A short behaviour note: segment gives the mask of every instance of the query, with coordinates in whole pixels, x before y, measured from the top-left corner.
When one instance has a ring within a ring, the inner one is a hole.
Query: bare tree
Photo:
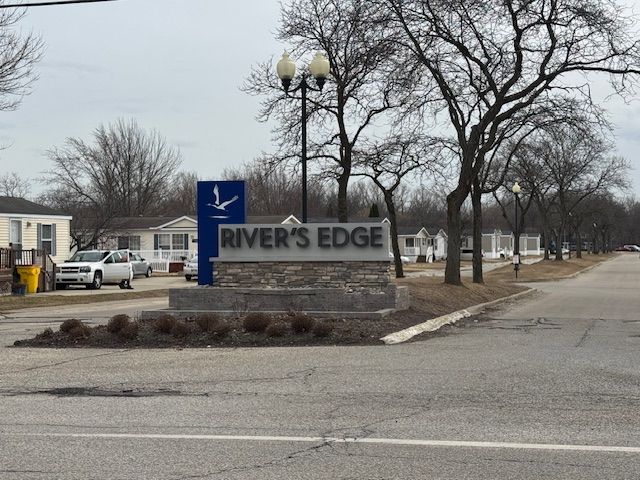
[[[52,203],[61,206],[67,204],[66,211],[78,211],[81,218],[86,218],[85,233],[77,232],[77,238],[96,238],[113,217],[120,216],[133,216],[155,214],[169,192],[169,183],[181,161],[179,150],[168,145],[163,137],[156,131],[145,131],[134,121],[119,120],[114,124],[98,127],[94,133],[94,142],[90,144],[78,138],[69,138],[63,147],[52,149],[47,153],[53,165],[43,178],[51,188],[43,195]],[[93,218],[95,225],[90,226]]]
[[[587,102],[578,103],[574,98],[556,97],[543,103],[539,101],[531,105],[529,109],[520,112],[507,121],[504,126],[505,134],[501,142],[497,142],[493,150],[487,154],[480,170],[472,183],[471,196],[473,211],[473,283],[483,283],[482,266],[482,195],[493,193],[507,185],[507,191],[514,182],[520,179],[522,175],[512,175],[511,162],[521,153],[525,156],[532,151],[526,148],[528,141],[540,131],[552,131],[557,128],[571,128],[577,131],[584,131],[586,135],[601,128],[606,129],[609,125],[601,109]],[[531,190],[525,192],[521,198],[528,200],[523,208],[529,209],[533,198]],[[524,225],[515,225],[505,216],[516,237]],[[534,172],[534,180],[540,180],[540,175]],[[523,215],[518,223],[525,221]],[[516,165],[516,171],[523,168]],[[499,200],[500,206],[505,214],[503,206]],[[494,195],[495,200],[500,199]],[[507,192],[507,197],[512,195]]]
[[[354,175],[369,178],[380,190],[383,195],[390,223],[392,248],[394,259],[396,277],[400,278],[404,276],[398,241],[398,225],[395,195],[397,191],[408,178],[429,166],[433,166],[438,155],[433,141],[427,141],[416,134],[403,138],[395,135],[385,141],[378,142],[363,152],[358,152],[358,160],[354,165]]]
[[[562,240],[566,238],[567,229],[574,233],[578,233],[588,211],[581,207],[585,202],[607,191],[627,188],[626,174],[629,168],[625,160],[611,155],[612,146],[605,141],[606,132],[587,122],[576,122],[572,124],[549,125],[538,130],[514,151],[514,158],[509,174],[511,179],[521,180],[523,190],[535,204],[541,220],[543,233],[545,240],[545,259],[548,259],[548,250],[552,235],[556,245],[556,260],[562,260]]]
[[[31,85],[37,78],[34,69],[35,64],[40,60],[43,46],[41,40],[33,34],[25,34],[15,27],[26,13],[23,9],[8,9],[0,9],[0,111],[15,110],[20,103],[23,97],[29,93]]]
[[[396,69],[397,45],[390,36],[388,30],[379,26],[388,22],[388,11],[382,10],[366,0],[290,0],[282,5],[282,22],[276,38],[290,47],[294,56],[298,58],[310,57],[311,52],[319,49],[326,53],[330,63],[330,78],[321,94],[308,95],[310,105],[307,117],[309,122],[308,159],[314,162],[317,175],[337,180],[337,216],[341,222],[346,222],[349,217],[347,195],[352,170],[354,150],[367,139],[367,132],[373,129],[375,123],[386,124],[398,109],[405,108],[411,101],[411,85],[415,80],[414,72]],[[270,61],[255,68],[245,85],[244,90],[251,94],[267,96],[258,117],[260,121],[275,120],[277,124],[273,134],[279,149],[267,159],[274,165],[298,165],[301,127],[300,104],[283,94],[279,79],[275,75]]]
[[[587,132],[582,128],[578,129],[565,127],[552,129],[545,133],[547,145],[545,153],[539,157],[540,167],[549,173],[550,189],[555,200],[553,209],[555,220],[553,228],[556,244],[556,260],[562,260],[562,250],[560,246],[565,236],[568,224],[580,203],[592,196],[614,189],[625,189],[629,185],[626,177],[629,167],[625,159],[611,155],[612,147],[595,131]]]
[[[161,213],[164,215],[176,215],[195,214],[197,210],[197,183],[199,179],[197,172],[178,172],[169,182],[171,187],[165,200],[162,206]]]
[[[635,20],[625,16],[625,10],[614,1],[546,0],[488,2],[460,0],[380,0],[381,4],[391,9],[398,29],[404,37],[402,43],[413,59],[422,65],[430,81],[435,81],[439,89],[443,116],[447,118],[460,151],[460,162],[456,187],[449,193],[447,207],[449,238],[445,283],[460,284],[460,210],[482,168],[486,156],[506,135],[505,125],[512,118],[546,97],[551,99],[559,89],[576,97],[589,98],[588,86],[576,84],[577,76],[570,76],[573,72],[609,74],[616,91],[621,93],[635,84],[639,60],[638,44],[633,36]]]
[[[9,172],[11,173],[6,173],[0,176],[0,195],[4,196],[17,197],[23,198],[29,195],[30,191],[30,185],[29,180],[21,177],[15,172]]]

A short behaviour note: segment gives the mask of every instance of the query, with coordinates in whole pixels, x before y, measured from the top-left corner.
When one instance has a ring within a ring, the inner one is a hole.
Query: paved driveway
[[[510,305],[448,335],[391,347],[362,347],[166,350],[82,350],[0,349],[0,477],[10,479],[189,479],[488,479],[635,479],[640,477],[640,298],[636,292],[640,262],[617,258],[573,280],[545,284],[535,298]]]

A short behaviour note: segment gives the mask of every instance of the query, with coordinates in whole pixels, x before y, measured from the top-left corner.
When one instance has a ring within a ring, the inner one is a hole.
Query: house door
[[[13,250],[22,250],[22,220],[18,219],[10,219],[10,241]]]

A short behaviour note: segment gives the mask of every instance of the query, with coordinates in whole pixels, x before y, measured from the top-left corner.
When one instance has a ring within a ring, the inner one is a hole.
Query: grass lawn
[[[84,304],[113,301],[128,300],[146,298],[155,298],[168,296],[168,289],[161,290],[151,290],[147,291],[92,295],[75,295],[71,296],[55,295],[37,296],[39,295],[15,296],[4,296],[0,297],[0,312],[12,311],[26,308],[67,305],[76,304]]]

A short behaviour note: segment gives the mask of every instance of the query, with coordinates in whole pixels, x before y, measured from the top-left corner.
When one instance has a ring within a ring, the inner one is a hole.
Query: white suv
[[[92,250],[90,251],[79,251],[69,260],[56,266],[56,289],[64,289],[69,285],[84,285],[90,289],[100,289],[103,284],[121,284],[132,280],[133,272],[129,250]]]

